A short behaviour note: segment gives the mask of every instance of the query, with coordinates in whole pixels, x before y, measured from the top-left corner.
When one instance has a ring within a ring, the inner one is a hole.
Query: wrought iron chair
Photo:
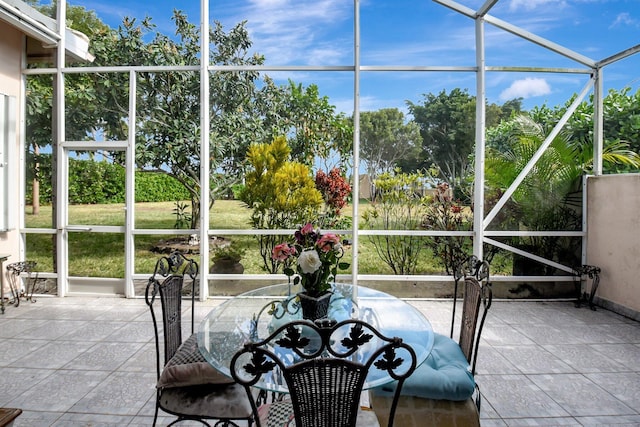
[[[475,255],[472,255],[455,266],[453,275],[454,277],[454,283],[453,304],[451,325],[450,334],[450,338],[453,338],[454,332],[455,321],[457,302],[459,284],[460,280],[466,277],[475,277],[480,282],[489,282],[489,273],[490,267],[488,262],[483,260],[478,259]]]
[[[491,283],[482,284],[475,276],[465,276],[464,283],[464,297],[461,318],[459,339],[457,343],[451,338],[441,334],[435,334],[434,346],[430,355],[426,360],[405,383],[400,398],[397,424],[403,426],[420,426],[424,425],[447,426],[462,425],[471,427],[480,425],[479,421],[481,401],[481,396],[478,384],[474,381],[479,343],[487,313],[492,301]],[[372,405],[380,421],[384,422],[384,415],[391,402],[390,395],[394,390],[392,384],[373,390],[371,394]]]
[[[194,326],[195,285],[198,272],[198,264],[177,251],[167,257],[163,257],[157,261],[154,272],[146,287],[145,300],[150,309],[155,333],[157,382],[156,387],[156,403],[153,426],[156,425],[159,409],[178,417],[170,425],[187,420],[195,420],[207,426],[211,425],[204,420],[216,419],[215,426],[238,426],[233,420],[247,420],[250,426],[252,421],[251,407],[246,401],[243,388],[210,366],[198,350]],[[182,301],[186,294],[190,298],[191,308],[190,313],[191,333],[183,342]],[[165,354],[161,365],[161,352],[162,348]],[[156,313],[159,301],[160,313]]]
[[[372,366],[389,374],[399,385],[390,405],[388,426],[393,426],[394,414],[399,393],[406,378],[415,370],[416,356],[412,348],[397,338],[387,338],[366,322],[351,319],[336,323],[327,319],[315,321],[299,320],[282,325],[264,340],[247,343],[232,359],[231,372],[234,379],[245,386],[248,399],[252,405],[258,427],[293,425],[297,427],[351,427],[363,424],[358,422],[366,412],[371,413],[371,422],[376,423],[374,413],[360,410],[360,400],[365,380]],[[274,381],[282,381],[287,387],[290,394],[289,398],[257,407],[252,388],[262,377],[267,375]],[[367,348],[366,357],[358,352]],[[367,427],[373,425],[367,421]]]

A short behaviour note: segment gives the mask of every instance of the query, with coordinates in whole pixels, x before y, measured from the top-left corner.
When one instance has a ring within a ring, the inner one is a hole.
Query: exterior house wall
[[[0,21],[0,62],[0,94],[12,96],[16,99],[15,105],[17,109],[15,117],[21,117],[22,104],[21,85],[21,67],[23,51],[23,34],[13,27],[4,22]],[[18,200],[19,194],[18,179],[9,179],[9,200],[10,216],[13,220],[9,231],[0,231],[0,255],[11,255],[5,262],[4,267],[9,263],[20,261],[19,256],[19,234],[18,230],[19,206]],[[11,157],[7,160],[8,176],[17,178],[20,168],[19,152],[21,131],[19,118],[15,123],[15,144],[8,152]],[[5,275],[5,289],[7,283]],[[6,274],[3,269],[2,274]]]
[[[0,38],[0,92],[7,95],[20,96],[20,79],[22,52],[22,34],[13,27],[4,22],[0,21],[0,34],[3,34]]]
[[[587,183],[588,234],[587,251],[587,264],[598,266],[602,269],[600,285],[596,293],[596,301],[600,305],[633,318],[639,318],[640,309],[640,174],[626,174],[624,175],[606,175],[588,178]]]
[[[370,200],[372,195],[371,188],[372,184],[371,180],[370,175],[366,174],[361,174],[359,178],[359,195],[360,199],[366,199]]]

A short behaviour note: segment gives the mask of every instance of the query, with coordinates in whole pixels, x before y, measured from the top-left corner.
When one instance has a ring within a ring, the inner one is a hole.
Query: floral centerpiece
[[[315,229],[311,223],[307,223],[295,232],[295,243],[282,243],[274,247],[272,254],[273,259],[284,264],[284,273],[293,279],[294,284],[300,283],[308,295],[316,298],[328,292],[331,288],[331,282],[335,280],[338,269],[347,269],[350,264],[339,261],[345,253],[339,235],[332,233],[322,234],[319,230]]]

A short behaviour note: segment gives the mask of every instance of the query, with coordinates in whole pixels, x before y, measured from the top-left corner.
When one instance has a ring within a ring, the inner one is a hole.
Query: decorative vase
[[[326,292],[317,297],[310,296],[305,292],[298,293],[299,298],[302,311],[302,318],[313,321],[320,319],[326,318],[328,313],[332,292],[326,290]]]
[[[244,266],[239,262],[231,258],[220,258],[214,262],[210,269],[210,273],[221,274],[243,274],[244,270]]]

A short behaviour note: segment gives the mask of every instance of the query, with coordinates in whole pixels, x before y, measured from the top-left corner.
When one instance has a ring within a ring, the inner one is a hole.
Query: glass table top
[[[302,288],[291,284],[283,284],[259,288],[237,296],[212,309],[199,326],[197,334],[199,349],[207,361],[216,369],[230,377],[230,362],[236,352],[247,342],[264,339],[277,327],[294,320],[302,319],[302,315],[296,295]],[[404,301],[381,291],[349,284],[335,284],[332,289],[332,294],[328,318],[338,321],[355,318],[365,321],[373,326],[385,336],[401,338],[415,350],[418,365],[426,359],[432,348],[434,336],[431,325],[422,313]],[[365,388],[375,387],[391,381],[386,372],[372,368],[365,383]],[[255,386],[272,391],[286,392],[286,385],[279,379],[263,376],[263,380]]]

